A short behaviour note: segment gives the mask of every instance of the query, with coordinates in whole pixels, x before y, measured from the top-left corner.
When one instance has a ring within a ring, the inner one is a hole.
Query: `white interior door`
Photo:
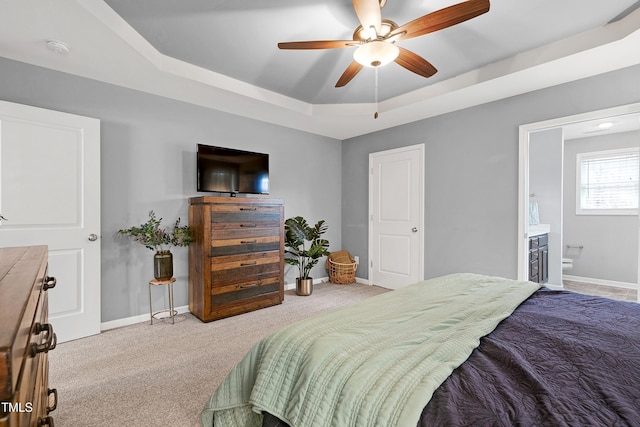
[[[57,278],[57,286],[49,291],[49,317],[59,342],[80,338],[100,332],[100,195],[100,124],[96,119],[0,101],[0,212],[7,220],[0,225],[0,246],[49,245],[49,275]]]
[[[424,180],[424,144],[403,148],[370,154],[369,209],[370,218],[369,237],[369,281],[373,284],[393,289],[398,289],[424,279],[424,264],[423,260],[424,244],[423,186]]]

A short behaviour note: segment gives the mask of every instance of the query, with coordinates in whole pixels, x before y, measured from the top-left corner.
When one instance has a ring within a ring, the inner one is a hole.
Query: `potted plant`
[[[299,275],[296,281],[296,294],[306,296],[312,293],[313,278],[309,277],[310,271],[318,262],[321,257],[329,254],[329,241],[320,237],[329,229],[324,220],[318,221],[314,227],[309,226],[307,222],[303,217],[299,216],[285,220],[285,254],[290,256],[285,258],[285,262],[291,265],[298,266],[299,271]]]
[[[129,237],[142,244],[149,249],[155,251],[154,260],[154,277],[159,280],[165,280],[173,277],[173,256],[169,249],[172,246],[188,246],[192,241],[188,224],[180,227],[180,218],[177,219],[172,230],[161,227],[162,218],[157,219],[153,210],[149,212],[149,219],[141,225],[119,230],[118,233]]]

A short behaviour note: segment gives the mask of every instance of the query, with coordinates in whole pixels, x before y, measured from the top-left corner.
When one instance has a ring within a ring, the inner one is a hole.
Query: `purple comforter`
[[[621,302],[562,291],[541,289],[527,300],[489,335],[481,339],[480,345],[471,355],[437,390],[423,412],[418,426],[640,426],[640,304]]]

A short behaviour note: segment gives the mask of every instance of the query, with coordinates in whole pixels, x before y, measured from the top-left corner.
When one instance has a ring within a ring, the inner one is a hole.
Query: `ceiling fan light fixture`
[[[395,60],[399,54],[399,49],[395,44],[382,41],[375,41],[366,43],[358,47],[353,53],[354,60],[361,64],[361,65],[374,68],[385,65]]]
[[[363,28],[361,32],[361,36],[363,37],[363,40],[374,40],[377,38],[377,34],[376,30],[374,26],[372,26],[367,29]]]
[[[353,35],[353,40],[364,42],[371,40],[386,38],[392,31],[398,29],[398,25],[394,21],[386,19],[383,19],[381,23],[380,32],[376,31],[375,27],[366,28],[361,25],[356,28]]]

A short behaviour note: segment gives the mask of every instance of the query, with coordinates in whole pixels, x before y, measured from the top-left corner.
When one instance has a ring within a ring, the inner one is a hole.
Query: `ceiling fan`
[[[396,42],[420,36],[446,28],[476,17],[489,11],[490,5],[490,0],[468,0],[425,15],[401,26],[390,20],[381,18],[381,10],[388,0],[352,0],[355,11],[361,25],[356,28],[352,40],[329,40],[286,42],[277,43],[280,49],[326,49],[358,47],[354,52],[354,60],[346,69],[336,84],[336,87],[342,87],[349,83],[364,66],[375,67],[382,66],[393,61],[408,70],[427,78],[435,74],[438,70],[424,58],[404,48],[397,46]]]

